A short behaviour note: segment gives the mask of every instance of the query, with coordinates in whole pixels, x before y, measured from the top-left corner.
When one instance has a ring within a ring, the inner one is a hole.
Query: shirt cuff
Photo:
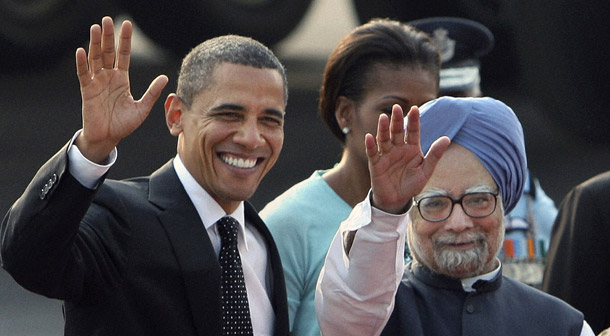
[[[71,174],[76,180],[84,186],[90,189],[96,188],[101,178],[110,168],[116,162],[117,156],[117,150],[115,147],[113,150],[105,161],[105,164],[98,164],[87,159],[73,143],[82,132],[82,129],[75,133],[68,147],[68,154],[69,162],[68,166]]]
[[[355,231],[374,222],[379,223],[381,231],[385,227],[391,231],[394,231],[396,227],[396,223],[401,221],[406,217],[414,202],[411,202],[406,210],[403,214],[396,214],[388,213],[373,206],[371,200],[371,190],[369,190],[366,198],[361,202],[355,206],[349,217],[350,220],[346,220],[342,231]]]
[[[391,241],[396,240],[396,233],[404,236],[408,220],[408,213],[412,206],[412,201],[404,214],[396,214],[388,213],[372,206],[371,199],[371,190],[369,193],[365,199],[354,207],[348,218],[343,222],[339,229],[339,234],[341,235],[345,261],[347,266],[347,260],[357,232],[363,237],[365,236],[372,241],[378,242]]]

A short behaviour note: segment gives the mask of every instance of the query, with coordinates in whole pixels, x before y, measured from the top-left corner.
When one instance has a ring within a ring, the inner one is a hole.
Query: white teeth
[[[240,168],[250,168],[254,167],[257,161],[256,159],[245,160],[241,158],[236,158],[232,157],[222,156],[223,161],[230,165]]]

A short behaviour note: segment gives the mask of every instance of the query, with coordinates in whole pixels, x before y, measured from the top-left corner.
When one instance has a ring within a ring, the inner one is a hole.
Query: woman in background
[[[293,335],[320,335],[314,305],[314,298],[316,283],[331,241],[341,222],[346,219],[355,204],[363,200],[370,188],[370,179],[364,141],[366,133],[376,134],[377,121],[380,114],[390,114],[394,104],[400,104],[405,113],[414,105],[418,106],[438,96],[440,60],[437,48],[427,34],[397,21],[385,19],[376,19],[358,27],[341,39],[327,61],[320,93],[319,112],[326,124],[343,145],[342,159],[330,169],[314,171],[309,178],[293,186],[267,205],[260,214],[272,233],[279,249],[285,274],[289,308],[291,331]]]

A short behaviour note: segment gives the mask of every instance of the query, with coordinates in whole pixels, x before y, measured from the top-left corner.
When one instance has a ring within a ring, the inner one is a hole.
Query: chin
[[[436,264],[441,272],[442,273],[455,278],[464,278],[476,276],[482,274],[484,271],[485,262],[487,259],[487,253],[481,248],[475,248],[464,251],[445,250],[435,253],[434,259]]]

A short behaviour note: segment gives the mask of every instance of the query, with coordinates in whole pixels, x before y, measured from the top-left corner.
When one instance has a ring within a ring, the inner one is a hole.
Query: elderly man
[[[514,207],[522,193],[527,168],[522,128],[512,110],[504,104],[491,98],[453,98],[443,97],[425,104],[421,109],[421,127],[423,131],[420,145],[420,115],[415,107],[409,110],[406,135],[403,126],[402,110],[395,105],[390,122],[384,114],[380,117],[376,139],[368,133],[366,143],[372,187],[369,197],[357,206],[340,228],[332,244],[318,282],[315,306],[323,335],[594,335],[582,314],[562,301],[521,283],[503,276],[497,255],[502,245],[504,229],[503,216]],[[405,230],[414,261],[403,267],[403,255]],[[422,150],[430,152],[424,158]]]

